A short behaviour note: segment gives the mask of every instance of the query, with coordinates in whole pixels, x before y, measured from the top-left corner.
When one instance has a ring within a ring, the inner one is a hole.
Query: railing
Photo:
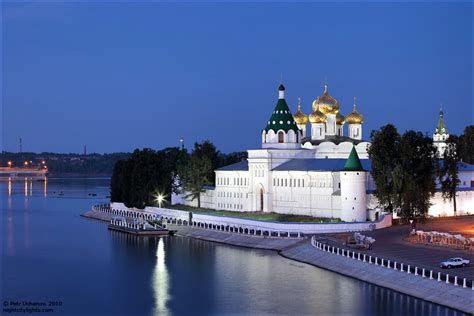
[[[190,222],[181,218],[168,215],[160,217],[167,223],[171,224],[195,227],[196,228],[238,234],[252,236],[286,238],[303,238],[304,234],[300,232],[275,230],[265,229],[261,229],[254,227],[242,225],[227,225],[202,221],[194,221]],[[109,204],[93,205],[93,211],[101,212],[113,215],[135,218],[136,219],[156,219],[158,214],[145,213],[131,210],[117,209],[111,208]],[[128,227],[130,226],[121,226],[124,227],[133,228],[137,226]],[[129,225],[137,225],[135,224],[126,224]]]
[[[315,236],[311,236],[311,245],[318,249],[331,254],[337,255],[355,260],[360,261],[401,272],[424,278],[428,278],[432,280],[436,280],[439,282],[443,281],[447,284],[452,284],[455,286],[461,286],[465,288],[471,287],[474,292],[474,281],[463,278],[461,284],[459,276],[450,276],[448,273],[444,274],[440,272],[434,274],[433,270],[429,270],[408,264],[365,254],[361,254],[360,252],[353,251],[337,247],[317,241]]]

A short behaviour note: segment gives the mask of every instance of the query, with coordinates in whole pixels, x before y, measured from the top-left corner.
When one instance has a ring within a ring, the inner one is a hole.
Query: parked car
[[[445,261],[440,263],[440,267],[450,269],[454,267],[462,267],[467,266],[470,262],[471,261],[458,257],[456,258],[451,258]]]

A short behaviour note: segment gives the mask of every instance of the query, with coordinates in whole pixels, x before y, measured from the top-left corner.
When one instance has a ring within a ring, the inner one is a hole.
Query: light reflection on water
[[[39,181],[0,181],[1,208],[0,217],[1,240],[0,299],[57,299],[63,301],[64,306],[56,311],[55,315],[193,315],[252,314],[265,315],[284,314],[301,315],[305,314],[392,315],[462,315],[455,311],[388,290],[307,265],[282,258],[274,252],[240,248],[180,237],[137,237],[107,230],[107,224],[79,217],[93,204],[105,202],[108,194],[108,180],[47,179]]]

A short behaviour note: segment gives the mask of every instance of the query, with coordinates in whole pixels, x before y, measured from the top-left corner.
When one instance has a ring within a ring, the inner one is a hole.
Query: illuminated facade
[[[261,134],[261,149],[248,150],[248,159],[216,170],[216,186],[205,190],[201,196],[201,206],[206,208],[233,211],[271,212],[341,219],[348,222],[378,219],[381,211],[377,207],[377,201],[373,194],[375,186],[370,174],[371,166],[367,151],[370,143],[362,139],[364,118],[357,110],[355,97],[352,111],[345,118],[340,112],[339,102],[330,95],[326,84],[323,93],[312,102],[311,113],[307,115],[303,113],[299,99],[296,113],[292,114],[285,98],[285,87],[280,84],[277,103]],[[474,165],[463,164],[458,202],[458,215],[474,211],[473,195]],[[430,210],[434,215],[450,215],[449,202],[445,203],[438,192],[433,199],[433,205]],[[186,200],[183,195],[172,195],[172,203],[196,206],[197,200]],[[344,126],[347,122],[347,136],[344,136]],[[441,125],[446,132],[443,121]]]

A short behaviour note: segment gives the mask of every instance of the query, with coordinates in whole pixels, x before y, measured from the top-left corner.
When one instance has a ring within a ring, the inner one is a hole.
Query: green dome
[[[279,99],[273,112],[270,118],[267,123],[265,130],[267,133],[272,129],[276,134],[280,129],[287,133],[289,130],[293,130],[296,134],[300,131],[287,104],[285,99]]]

